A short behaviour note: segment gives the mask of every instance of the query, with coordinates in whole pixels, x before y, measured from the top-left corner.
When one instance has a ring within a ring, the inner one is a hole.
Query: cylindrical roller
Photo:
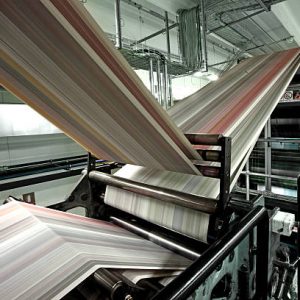
[[[114,273],[106,269],[103,268],[99,268],[94,274],[94,278],[98,284],[108,292],[109,292],[110,298],[113,300],[121,300],[125,299],[125,297],[129,295],[129,288],[127,284],[123,282],[121,278]]]
[[[219,162],[221,159],[221,152],[218,150],[207,150],[197,149],[197,151],[204,160],[209,161],[214,161]]]
[[[139,194],[171,203],[185,207],[211,214],[216,213],[217,204],[217,200],[215,199],[198,196],[192,194],[188,194],[170,189],[146,184],[137,182],[127,179],[103,173],[96,171],[91,171],[89,174],[89,178],[94,181],[100,182],[109,185],[117,187],[127,191]]]
[[[158,235],[152,232],[147,231],[147,230],[136,225],[132,222],[128,220],[121,219],[120,217],[112,216],[111,215],[110,220],[117,225],[126,229],[148,240],[152,241],[152,242],[170,250],[183,256],[189,259],[193,260],[197,259],[200,255],[200,253],[198,253],[171,240]]]
[[[185,134],[186,137],[192,144],[197,145],[220,145],[220,138],[223,136],[219,134],[200,134],[196,133],[194,134]]]

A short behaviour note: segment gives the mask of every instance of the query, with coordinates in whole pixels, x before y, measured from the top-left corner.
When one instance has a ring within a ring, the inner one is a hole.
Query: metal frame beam
[[[171,300],[180,299],[187,299],[223,261],[230,253],[256,226],[257,230],[256,275],[256,299],[267,299],[268,295],[268,274],[269,240],[269,219],[267,211],[264,207],[256,207],[250,212],[238,223],[234,225],[231,230],[209,247],[209,249],[202,254],[200,258],[179,275],[170,283],[151,299],[154,300],[162,300],[167,299]]]
[[[237,20],[232,21],[227,23],[221,20],[222,23],[224,23],[224,25],[217,27],[209,31],[208,33],[215,33],[215,32],[230,26],[235,24],[252,17],[261,13],[265,11],[264,10],[260,10],[260,11],[255,12],[251,14],[241,18]]]
[[[166,86],[166,92],[167,98],[166,100],[167,108],[173,106],[172,84],[172,80],[170,75],[168,73],[168,62],[171,62],[171,48],[170,44],[169,25],[169,20],[168,13],[169,12],[165,11],[165,22],[166,36],[167,52],[167,56],[168,60],[166,61],[165,62],[165,66]]]
[[[206,20],[206,16],[205,5],[204,0],[200,0],[200,21],[201,41],[202,45],[201,49],[202,55],[201,70],[205,72],[208,71],[208,63],[207,44],[207,39],[206,35],[207,31]]]
[[[120,3],[120,0],[115,0],[115,6],[114,4],[115,12],[115,17],[116,35],[116,46],[118,49],[122,49],[122,38],[121,21]]]
[[[265,187],[267,191],[271,191],[271,186],[272,184],[270,175],[273,175],[271,174],[272,170],[272,165],[271,161],[272,157],[271,143],[270,142],[266,142],[265,145],[265,174],[268,175],[265,180]],[[270,139],[271,137],[271,122],[269,118],[265,126],[264,133],[264,138],[266,139]]]
[[[261,0],[256,0],[260,5],[266,12],[270,11],[270,7],[269,7]]]
[[[133,45],[139,44],[145,41],[155,37],[165,32],[166,32],[166,28],[162,28],[162,29],[151,34],[131,44],[129,45],[131,46],[135,46]],[[175,24],[168,26],[168,31],[178,26],[178,23],[175,23]]]

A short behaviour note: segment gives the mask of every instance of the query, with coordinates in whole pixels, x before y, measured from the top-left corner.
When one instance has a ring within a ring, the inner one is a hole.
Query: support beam
[[[116,35],[116,46],[118,49],[122,49],[122,39],[121,22],[120,5],[120,0],[115,0],[115,17]]]
[[[165,32],[166,32],[166,28],[164,28],[162,29],[139,40],[129,45],[132,46],[133,46],[141,43],[148,40],[161,34]],[[174,23],[173,25],[168,26],[168,30],[170,30],[178,26],[178,23]]]
[[[265,145],[265,174],[269,176],[265,178],[265,187],[267,191],[271,191],[271,177],[270,177],[272,169],[271,162],[271,144],[270,142],[266,142]],[[264,134],[265,139],[267,139],[271,138],[271,123],[270,118],[265,125]]]
[[[292,36],[288,36],[288,37],[278,40],[275,41],[270,43],[261,45],[246,49],[245,51],[249,51],[261,48],[262,47],[269,46],[280,43],[281,42],[287,41],[287,40],[295,38]]]
[[[171,50],[170,43],[169,26],[169,22],[168,13],[169,12],[165,11],[165,23],[166,39],[167,47],[168,59],[170,62],[171,58]]]
[[[224,25],[217,27],[209,31],[208,33],[215,33],[215,32],[232,25],[240,22],[247,19],[259,14],[263,12],[264,12],[264,10],[260,10],[258,11],[253,13],[237,20],[235,20],[231,22],[226,23],[222,21],[224,24]]]
[[[151,56],[149,59],[149,66],[150,66],[149,70],[149,74],[150,90],[152,95],[154,95],[154,79],[153,75],[154,77],[153,64],[153,59]]]
[[[207,31],[206,20],[206,14],[204,0],[200,0],[200,6],[201,12],[200,21],[201,25],[200,28],[201,32],[201,36],[202,48],[201,46],[202,55],[201,70],[205,72],[208,71],[208,63],[207,44],[207,40],[206,35]]]
[[[208,277],[223,261],[248,234],[253,231],[253,228],[257,227],[257,241],[256,264],[257,275],[255,280],[256,286],[256,290],[255,299],[268,299],[268,274],[269,240],[269,223],[268,214],[266,209],[258,206],[248,213],[240,222],[233,225],[232,229],[219,239],[192,264],[152,298],[152,300],[162,300],[167,299],[172,300],[187,299]]]
[[[125,3],[131,6],[136,8],[140,11],[142,11],[151,15],[152,16],[153,16],[161,20],[164,20],[164,16],[152,10],[146,8],[140,4],[135,2],[131,0],[121,0]],[[174,21],[169,21],[172,22]]]
[[[162,105],[162,93],[161,76],[161,62],[159,56],[157,59],[157,66],[156,70],[157,80],[157,98],[160,105]]]
[[[246,201],[250,201],[250,183],[249,168],[249,160],[247,160],[245,168],[246,168],[246,173],[245,171],[246,177]]]
[[[168,75],[167,60],[165,60],[162,65],[162,83],[163,101],[163,105],[162,105],[164,109],[168,109],[169,105],[168,92]]]
[[[257,0],[257,1],[260,5],[266,12],[270,11],[270,7],[269,7],[261,0]]]
[[[170,41],[169,26],[169,22],[168,13],[169,12],[165,11],[165,22],[166,36],[167,52],[167,56],[168,60],[166,62],[165,60],[165,65],[166,85],[166,96],[167,94],[166,100],[167,108],[169,108],[174,105],[173,104],[172,87],[172,82],[171,77],[168,72],[168,62],[171,62],[171,50]]]
[[[281,180],[286,180],[296,182],[297,180],[297,178],[295,177],[284,176],[278,175],[269,175],[261,173],[256,172],[252,172],[245,170],[247,171],[242,171],[241,174],[244,174],[249,176],[253,176],[265,178],[271,178]]]

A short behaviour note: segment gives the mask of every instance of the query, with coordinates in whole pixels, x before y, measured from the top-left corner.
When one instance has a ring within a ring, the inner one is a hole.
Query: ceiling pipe
[[[212,33],[220,30],[230,26],[231,25],[235,24],[252,17],[261,13],[265,11],[264,10],[260,10],[258,11],[253,13],[237,20],[235,20],[231,22],[225,23],[227,22],[222,21],[222,16],[221,18],[222,13],[220,16],[220,20],[224,25],[217,27],[211,30],[210,29],[208,33]]]

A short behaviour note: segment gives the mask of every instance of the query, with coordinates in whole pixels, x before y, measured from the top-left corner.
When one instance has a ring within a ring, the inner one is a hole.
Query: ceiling
[[[300,46],[300,22],[297,14],[300,10],[300,0],[238,0],[206,0],[206,9],[207,29],[211,32],[252,55],[256,55],[273,52]],[[199,4],[199,0],[187,0],[183,1],[179,0],[144,0],[143,2],[159,9],[168,11],[174,14],[180,9],[186,9],[194,7]],[[210,34],[209,38],[213,39]]]

